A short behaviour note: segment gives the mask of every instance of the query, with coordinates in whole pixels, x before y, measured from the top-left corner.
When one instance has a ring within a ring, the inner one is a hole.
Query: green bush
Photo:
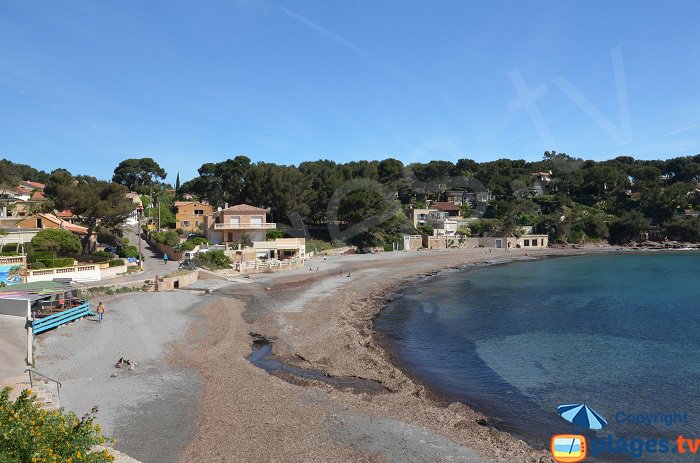
[[[31,395],[31,391],[25,389],[15,401],[9,399],[11,389],[7,387],[0,392],[0,462],[49,462],[53,463],[64,462],[79,462],[94,463],[111,462],[115,459],[105,451],[93,452],[92,447],[106,442],[99,425],[95,423],[97,408],[79,418],[72,412],[55,411],[49,412],[40,408]]]
[[[222,251],[217,250],[203,253],[198,253],[195,258],[195,263],[199,266],[205,267],[209,269],[218,269],[229,268],[231,263],[231,259]]]
[[[188,242],[195,244],[193,245],[209,244],[209,242],[206,238],[199,236],[195,236],[189,239],[188,238]]]
[[[135,246],[127,246],[119,250],[119,257],[126,258],[138,258],[139,252],[137,247]]]
[[[33,270],[45,269],[47,267],[46,266],[43,262],[39,261],[36,261],[29,264],[29,268]]]
[[[179,249],[182,251],[190,251],[195,249],[196,245],[194,242],[191,241],[188,241],[184,242],[179,245]]]
[[[75,265],[75,260],[72,258],[51,258],[47,259],[41,259],[37,261],[43,263],[46,268],[61,268],[70,267]]]
[[[89,256],[91,257],[95,256],[100,257],[105,257],[112,258],[112,253],[105,251],[95,251]]]
[[[284,234],[281,230],[275,229],[271,229],[266,231],[266,240],[271,241],[279,238],[283,238]]]
[[[16,254],[18,247],[17,243],[7,243],[9,244],[5,244],[2,248],[2,252],[7,253],[14,253]]]
[[[38,250],[42,250],[53,251],[59,253],[79,253],[82,249],[80,239],[70,231],[62,229],[44,229],[37,233],[31,241],[32,245]]]
[[[123,260],[119,259],[114,259],[109,261],[109,267],[114,267],[121,266],[125,265]]]
[[[170,230],[166,232],[154,232],[152,235],[154,239],[157,243],[166,244],[172,247],[179,245],[179,237],[176,231]]]

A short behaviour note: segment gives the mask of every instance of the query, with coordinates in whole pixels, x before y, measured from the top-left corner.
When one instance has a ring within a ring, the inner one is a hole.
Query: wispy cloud
[[[336,33],[322,26],[302,15],[294,12],[278,4],[278,7],[285,15],[306,26],[316,32],[341,44],[359,54],[365,58],[369,58],[363,50],[347,39]]]
[[[669,136],[678,134],[697,129],[700,129],[700,124],[689,125],[691,126],[682,127],[671,131],[666,135]]]

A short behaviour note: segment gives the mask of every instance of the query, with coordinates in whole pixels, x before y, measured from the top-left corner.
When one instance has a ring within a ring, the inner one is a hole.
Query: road
[[[163,255],[149,245],[144,239],[141,240],[142,248],[142,254],[144,255],[143,264],[143,271],[125,276],[99,281],[89,283],[85,286],[92,287],[149,280],[153,280],[156,275],[161,276],[171,273],[178,270],[178,261],[169,261],[166,265],[163,260]],[[138,229],[136,225],[132,228],[125,231],[124,237],[128,238],[130,245],[138,246],[139,240]]]

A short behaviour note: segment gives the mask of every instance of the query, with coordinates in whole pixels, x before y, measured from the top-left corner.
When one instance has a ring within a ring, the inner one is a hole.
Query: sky
[[[256,161],[292,164],[324,158],[341,162],[392,157],[407,163],[470,158],[481,162],[506,157],[538,161],[550,149],[589,159],[606,159],[622,155],[651,159],[700,154],[700,1],[512,1],[486,2],[451,0],[436,2],[408,0],[280,1],[227,0],[185,1],[1,0],[0,5],[0,157],[49,171],[60,168],[108,179],[121,159],[151,156],[169,172],[166,180],[173,184],[178,171],[183,181],[195,176],[200,164],[245,155]]]

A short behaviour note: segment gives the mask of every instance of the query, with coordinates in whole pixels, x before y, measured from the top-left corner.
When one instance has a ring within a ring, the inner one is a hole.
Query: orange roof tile
[[[461,211],[461,208],[453,203],[449,202],[436,202],[431,204],[431,207],[437,209],[441,211]]]

